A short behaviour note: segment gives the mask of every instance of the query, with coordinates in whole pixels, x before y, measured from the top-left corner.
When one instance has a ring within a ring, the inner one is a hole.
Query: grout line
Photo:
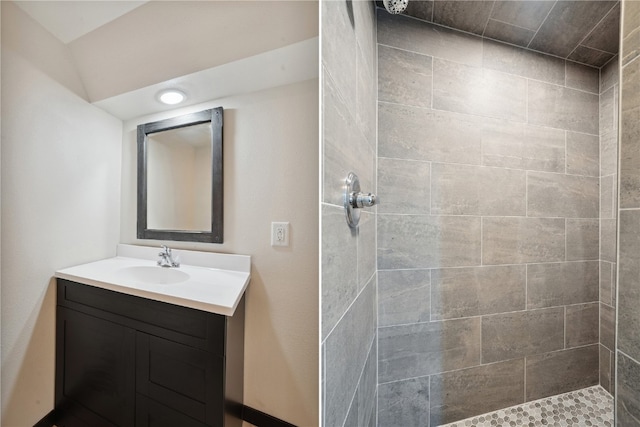
[[[488,26],[489,22],[492,18],[491,17],[493,14],[494,8],[495,10],[496,1],[494,0],[492,4],[491,10],[488,16],[483,29],[482,36],[484,40],[485,36],[485,33]]]
[[[551,7],[548,12],[544,19],[541,22],[538,28],[535,32],[533,36],[527,45],[526,49],[531,49],[528,47],[532,44],[531,43],[535,38],[545,22],[555,7],[558,1],[559,0],[555,0],[554,4]]]

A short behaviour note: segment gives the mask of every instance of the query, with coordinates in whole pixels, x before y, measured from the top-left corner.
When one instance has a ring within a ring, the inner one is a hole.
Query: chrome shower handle
[[[352,192],[349,197],[349,201],[353,208],[359,208],[370,207],[376,204],[377,200],[376,195],[372,193]]]
[[[358,225],[360,217],[360,213],[359,209],[366,207],[370,207],[376,204],[378,200],[375,194],[371,193],[364,193],[360,191],[360,185],[358,177],[352,172],[350,172],[345,180],[344,189],[344,203],[346,219],[349,227],[356,228]]]

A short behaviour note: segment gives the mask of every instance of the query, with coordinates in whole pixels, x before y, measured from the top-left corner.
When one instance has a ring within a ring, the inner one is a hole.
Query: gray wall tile
[[[379,9],[377,15],[378,43],[406,50],[450,60],[465,64],[476,65],[482,65],[482,41],[480,37],[433,25],[402,16],[392,15],[383,10]]]
[[[478,117],[429,110],[395,104],[379,103],[379,113],[378,155],[382,157],[470,164],[481,164],[481,136],[478,131],[481,121]]]
[[[566,60],[566,86],[572,88],[583,90],[594,93],[599,93],[599,70],[596,68],[590,67],[572,62]]]
[[[621,59],[621,63],[623,67],[627,65],[636,59],[640,54],[640,50],[638,47],[640,40],[640,31],[636,30],[630,34],[623,39],[623,45],[621,51],[619,52]]]
[[[379,66],[378,79],[378,99],[382,101],[431,108],[432,68],[432,57],[381,45],[378,49],[378,62]]]
[[[483,67],[489,69],[533,79],[561,85],[565,85],[565,61],[558,58],[500,43],[493,42],[489,40],[485,40],[483,45],[484,49],[483,54]],[[596,90],[597,88],[597,69],[595,73],[596,81]]]
[[[491,315],[482,317],[482,363],[488,363],[516,358],[562,349],[564,345],[564,309],[560,307],[547,309]]]
[[[615,264],[608,262],[604,261],[600,261],[600,278],[599,282],[600,294],[600,302],[613,306],[612,291],[612,281],[613,271]]]
[[[521,77],[495,71],[434,58],[433,69],[434,86],[433,91],[433,108],[443,110],[461,113],[480,115],[486,117],[502,118],[522,122],[526,120],[527,109],[526,100],[526,80]]]
[[[565,175],[540,172],[528,172],[527,181],[527,212],[528,216],[543,217],[597,218],[599,213],[599,179],[595,177],[589,177]]]
[[[369,82],[376,82],[376,70],[370,66],[371,59],[363,56],[362,50],[358,44],[356,63],[357,69],[356,106],[355,116],[357,127],[363,137],[374,153],[376,146],[376,121],[377,111],[376,107],[377,97],[377,92],[374,85]]]
[[[623,112],[635,109],[640,106],[640,101],[637,99],[640,92],[640,82],[638,82],[638,76],[640,73],[640,64],[635,61],[634,62],[623,66],[621,74],[621,83],[622,87],[621,102],[621,111]]]
[[[483,165],[511,168],[552,172],[565,172],[565,132],[561,130],[534,126],[498,120],[486,120],[482,126],[482,155]]]
[[[427,162],[379,157],[378,162],[378,186],[377,193],[379,201],[377,209],[379,213],[422,214],[429,214],[431,201],[430,194],[431,165]]]
[[[592,303],[568,306],[566,307],[565,318],[566,331],[565,332],[565,347],[569,348],[593,344],[597,344],[599,339],[598,328],[599,321],[600,303]]]
[[[530,80],[528,84],[528,123],[597,135],[598,131],[598,95],[554,85]]]
[[[613,132],[617,129],[617,118],[618,118],[616,101],[617,93],[617,87],[613,87],[600,95],[599,106],[599,126],[600,134],[602,135]]]
[[[601,136],[600,143],[600,163],[601,161],[600,171],[601,175],[609,175],[616,174],[618,170],[618,139],[617,132],[611,132]]]
[[[600,343],[606,347],[610,350],[613,351],[615,347],[615,310],[611,307],[605,304],[600,304]]]
[[[454,0],[440,0],[434,3],[433,22],[449,27],[458,29],[475,34],[482,35],[485,24],[491,12],[493,4],[490,2],[462,2]]]
[[[611,175],[607,176],[601,177],[600,184],[600,218],[611,219],[615,219],[617,213],[614,208],[616,195],[617,195],[615,179],[616,175]]]
[[[334,330],[326,339],[325,344],[326,357],[325,402],[325,418],[324,422],[326,426],[341,426],[347,417],[350,403],[356,392],[360,377],[367,360],[375,332],[375,320],[373,307],[375,299],[375,280],[360,293],[356,300],[346,312]]]
[[[507,361],[431,376],[431,426],[436,426],[518,404],[523,403],[524,391],[524,363],[522,359]]]
[[[567,132],[566,149],[566,173],[571,174],[591,176],[600,176],[600,160],[599,155],[600,145],[598,136],[571,132]]]
[[[322,63],[329,73],[336,81],[337,89],[348,104],[349,111],[355,114],[356,84],[356,40],[352,25],[348,17],[347,9],[348,3],[344,1],[328,1],[322,3],[322,21],[321,25],[323,30],[322,45]]]
[[[600,50],[590,48],[582,45],[578,45],[566,59],[590,65],[596,67],[602,67],[614,57],[613,53],[604,52]]]
[[[430,270],[383,270],[378,272],[378,327],[421,322],[426,322],[430,320]]]
[[[495,2],[491,17],[498,20],[525,28],[530,30],[537,31],[554,4],[550,2],[520,1],[516,2],[509,0],[500,0]]]
[[[323,89],[323,115],[324,119],[323,130],[323,201],[340,206],[343,204],[343,189],[344,181],[348,173],[353,170],[355,164],[359,166],[355,171],[359,176],[362,188],[374,188],[375,179],[375,152],[356,128],[354,118],[339,95],[331,78],[325,73]]]
[[[525,306],[526,268],[522,265],[515,265],[511,266],[499,266],[459,268],[432,270],[431,300],[432,304],[432,319],[436,320],[475,316],[510,311],[524,310]]]
[[[625,427],[635,427],[640,426],[640,365],[621,352],[618,352],[618,368],[617,381],[616,404],[616,426]]]
[[[416,378],[390,383],[380,384],[378,388],[379,397],[378,416],[378,427],[394,427],[398,426],[411,427],[421,427],[429,425],[429,410],[430,406],[429,391],[429,376]]]
[[[620,2],[617,3],[581,43],[583,45],[592,48],[616,54],[619,50],[620,7]]]
[[[599,378],[599,347],[597,344],[589,346],[549,353],[526,358],[526,400],[529,401],[571,391],[598,384]]]
[[[599,261],[587,261],[585,262],[576,262],[541,264],[531,264],[527,266],[527,305],[528,309],[594,302],[598,300]]]
[[[610,88],[619,83],[619,57],[617,56],[604,66],[600,71],[600,93],[604,93]]]
[[[332,206],[322,205],[322,273],[321,277],[322,297],[322,339],[324,339],[335,325],[357,295],[357,269],[352,268],[357,264],[357,239],[346,223],[343,209]]]
[[[561,57],[565,57],[570,54],[574,46],[578,44],[616,3],[615,1],[602,1],[585,3],[579,2],[562,1],[555,4],[539,29],[529,47],[535,50],[542,50]]]
[[[600,249],[601,253],[600,254],[601,259],[611,262],[616,262],[616,219],[600,219],[600,242],[601,240]]]
[[[432,22],[433,8],[434,0],[425,0],[423,1],[417,1],[409,2],[406,9],[404,13],[409,16],[415,17],[428,22]]]
[[[378,269],[423,268],[480,265],[480,218],[474,217],[402,215],[378,214]]]
[[[378,341],[379,349],[378,381],[381,383],[416,377],[478,365],[480,361],[480,318],[471,318],[395,326],[380,328]]]
[[[631,110],[623,111],[621,115],[620,152],[620,190],[619,200],[620,208],[636,208],[640,207],[640,155],[637,142],[640,135],[640,107]]]
[[[358,282],[359,289],[362,289],[368,282],[374,274],[376,270],[376,225],[375,216],[372,212],[361,212],[360,222],[357,231],[358,238],[357,239],[357,260]],[[346,235],[348,233],[343,227],[343,231]]]
[[[505,218],[483,218],[482,224],[483,264],[510,264],[536,262],[563,261],[565,257],[565,220],[558,218],[527,218],[507,217]]]
[[[622,28],[622,37],[627,37],[631,32],[640,27],[640,4],[630,1],[624,3],[624,13],[622,19],[623,23]]]
[[[613,391],[614,385],[611,380],[611,369],[612,352],[603,346],[601,344],[599,347],[599,377],[600,385],[608,392],[612,395]]]
[[[525,171],[488,167],[450,164],[433,163],[431,170],[431,210],[433,214],[454,215],[522,216],[526,214],[526,199]]]
[[[492,39],[519,46],[526,47],[529,43],[535,34],[535,31],[526,29],[493,19],[489,19],[485,28],[483,37],[486,39]]]
[[[377,385],[377,341],[374,336],[364,368],[361,375],[354,400],[357,405],[358,419],[357,426],[367,426],[371,422],[371,418],[376,418],[375,406]]]
[[[640,321],[640,311],[637,304],[640,299],[640,254],[640,211],[634,210],[632,211],[620,211],[619,271],[618,288],[617,315],[618,327],[617,348],[636,360],[640,359]]]
[[[598,260],[599,256],[599,219],[566,219],[566,236],[567,234],[566,249],[567,252],[566,257],[567,261],[586,260]]]

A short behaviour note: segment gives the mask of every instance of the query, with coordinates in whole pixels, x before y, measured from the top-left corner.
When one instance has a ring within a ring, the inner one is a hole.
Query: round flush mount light
[[[165,90],[159,93],[157,97],[159,101],[165,104],[169,105],[173,105],[178,104],[182,102],[186,99],[186,94],[181,91],[173,89],[168,89],[170,90]]]

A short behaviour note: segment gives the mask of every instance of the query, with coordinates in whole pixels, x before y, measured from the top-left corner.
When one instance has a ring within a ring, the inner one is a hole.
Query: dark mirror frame
[[[194,113],[149,123],[138,125],[137,130],[137,183],[138,187],[137,196],[137,238],[142,239],[186,241],[213,243],[223,243],[223,108],[219,107]],[[153,229],[147,229],[147,162],[148,136],[154,133],[206,123],[211,121],[212,137],[212,195],[211,218],[211,231],[196,231]]]

